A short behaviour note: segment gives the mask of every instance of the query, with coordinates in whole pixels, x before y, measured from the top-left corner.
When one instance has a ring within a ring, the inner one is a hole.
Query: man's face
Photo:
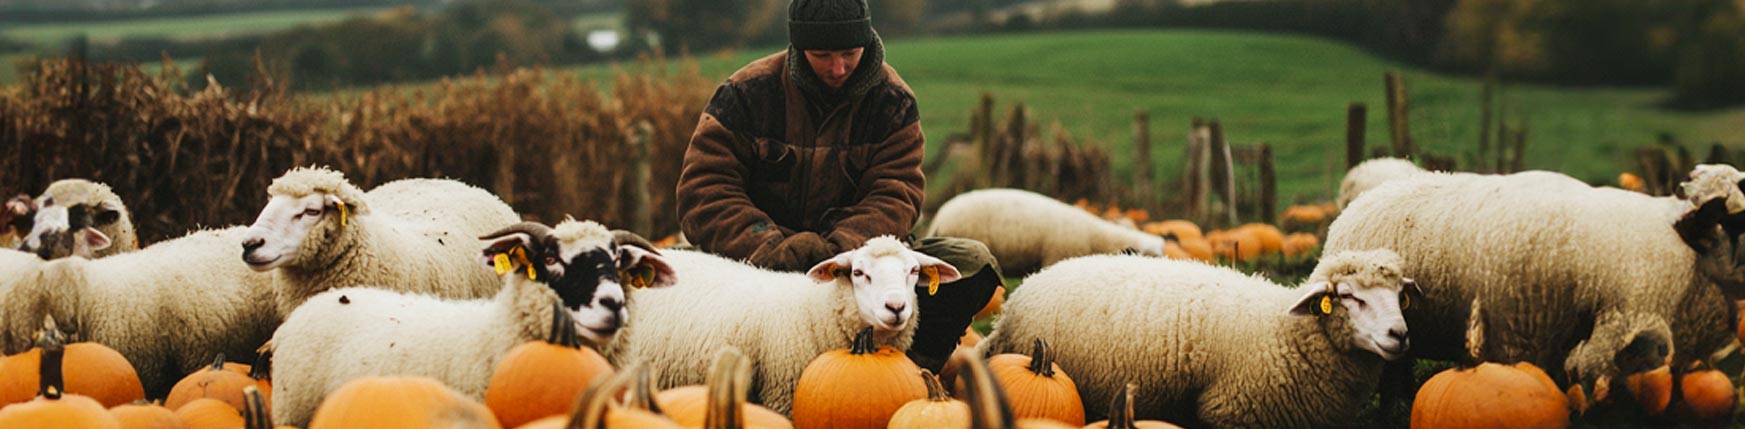
[[[854,72],[861,59],[865,48],[854,48],[842,50],[805,50],[804,54],[814,73],[826,84],[832,88],[840,88]]]

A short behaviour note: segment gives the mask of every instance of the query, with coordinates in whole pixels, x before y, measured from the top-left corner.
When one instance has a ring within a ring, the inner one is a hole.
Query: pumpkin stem
[[[745,427],[744,405],[747,399],[746,387],[749,383],[750,372],[750,363],[737,348],[729,346],[719,353],[706,382],[708,390],[708,405],[705,415],[704,429],[737,429]]]
[[[942,383],[937,376],[927,369],[922,369],[920,372],[928,391],[927,399],[932,402],[942,402],[949,401],[953,399],[944,387]]]
[[[250,369],[248,376],[253,379],[258,380],[265,380],[270,379],[271,373],[271,361],[272,353],[268,351],[259,354]]]
[[[949,360],[962,368],[959,376],[965,380],[966,386],[964,393],[970,409],[971,429],[999,429],[1015,427],[1015,420],[1004,390],[994,379],[984,360],[967,353],[954,353]]]
[[[210,369],[215,371],[219,370],[223,370],[223,367],[226,362],[224,353],[217,353],[215,359],[210,368]]]
[[[256,386],[244,386],[243,391],[245,402],[244,411],[245,429],[272,429],[272,421],[264,401],[263,395]]]
[[[590,387],[577,399],[577,404],[566,429],[596,429],[602,427],[609,407],[617,393],[637,372],[643,369],[641,364],[632,364],[609,377],[598,377],[590,383]]]
[[[1114,395],[1109,407],[1108,429],[1137,429],[1132,401],[1137,385],[1133,383],[1127,383],[1124,389]]]
[[[59,400],[64,392],[64,384],[62,366],[65,348],[65,339],[51,316],[45,316],[43,328],[39,333],[37,339],[37,346],[43,351],[39,369],[39,391],[40,395],[50,400]]]
[[[869,327],[859,332],[854,339],[850,350],[852,355],[859,355],[872,353],[877,350],[873,337],[873,328]]]
[[[1043,377],[1053,377],[1054,373],[1053,366],[1053,361],[1054,357],[1052,351],[1041,338],[1036,338],[1033,344],[1033,351],[1031,355],[1032,360],[1029,367],[1030,371]]]
[[[562,305],[560,301],[553,301],[553,314],[551,330],[546,342],[577,350],[582,346],[583,342],[575,326],[575,322]]]
[[[635,378],[629,398],[629,402],[625,405],[630,408],[646,410],[656,414],[663,414],[653,397],[655,390],[652,380],[651,369],[647,366],[641,366],[635,372]]]

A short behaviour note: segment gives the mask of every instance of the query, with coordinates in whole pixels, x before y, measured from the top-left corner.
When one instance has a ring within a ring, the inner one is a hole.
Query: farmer
[[[921,169],[924,143],[914,94],[892,68],[884,63],[883,44],[871,25],[866,0],[792,0],[789,6],[789,48],[746,65],[720,85],[703,112],[689,146],[677,188],[677,208],[683,234],[703,250],[774,270],[803,271],[841,252],[858,248],[868,239],[883,235],[905,238],[919,216],[925,180]],[[959,239],[925,239],[912,244],[916,250],[939,258],[959,269],[964,278],[929,296],[924,285],[919,288],[919,326],[908,354],[918,365],[938,372],[973,318],[1003,280],[983,243]]]

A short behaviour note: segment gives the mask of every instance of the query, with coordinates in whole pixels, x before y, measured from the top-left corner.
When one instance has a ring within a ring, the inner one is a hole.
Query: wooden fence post
[[[1364,160],[1364,150],[1366,135],[1367,105],[1354,102],[1348,105],[1347,116],[1346,151],[1347,170],[1354,167]]]
[[[1186,179],[1188,198],[1188,213],[1192,220],[1203,225],[1209,218],[1207,210],[1208,206],[1210,155],[1210,139],[1208,130],[1202,118],[1194,117],[1188,134],[1187,157]]]
[[[1149,138],[1149,114],[1144,111],[1137,111],[1134,116],[1133,130],[1134,134],[1133,185],[1133,202],[1129,205],[1148,210],[1153,208],[1153,201],[1151,189],[1153,181],[1151,169],[1152,167],[1151,142]]]
[[[1236,200],[1233,156],[1219,120],[1215,119],[1209,121],[1211,158],[1212,167],[1211,172],[1213,176],[1212,186],[1215,191],[1220,194],[1225,206],[1228,220],[1228,226],[1237,225],[1238,216]]]
[[[1415,154],[1415,148],[1409,133],[1408,112],[1409,112],[1407,95],[1402,77],[1398,70],[1389,70],[1385,75],[1386,91],[1392,135],[1392,155],[1401,158],[1413,158]]]
[[[1527,143],[1529,128],[1529,124],[1523,120],[1520,125],[1518,130],[1515,131],[1513,142],[1513,158],[1511,166],[1511,172],[1518,172],[1524,169],[1525,148]]]
[[[1260,205],[1260,220],[1270,223],[1277,221],[1276,213],[1276,175],[1272,149],[1269,144],[1263,143],[1259,147]]]
[[[645,237],[652,237],[654,233],[652,221],[651,196],[648,187],[652,179],[650,154],[653,126],[646,121],[637,121],[629,134],[633,167],[630,179],[628,200],[630,209],[628,225],[632,231]]]

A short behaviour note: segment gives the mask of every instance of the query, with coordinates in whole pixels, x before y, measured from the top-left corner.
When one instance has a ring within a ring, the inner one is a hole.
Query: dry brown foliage
[[[344,172],[364,190],[390,180],[415,177],[449,177],[492,190],[527,218],[555,222],[567,214],[615,226],[630,226],[632,192],[644,192],[651,202],[652,234],[659,237],[676,231],[672,198],[683,152],[712,86],[688,60],[675,74],[663,63],[641,65],[638,73],[618,71],[612,97],[581,78],[535,69],[516,69],[494,75],[452,79],[408,93],[387,88],[352,97],[320,98],[286,94],[281,83],[262,75],[244,92],[213,84],[198,92],[180,89],[178,72],[148,77],[135,66],[46,61],[21,85],[0,88],[0,195],[38,192],[55,179],[81,177],[109,183],[130,207],[145,243],[176,236],[196,227],[247,224],[265,203],[265,187],[289,167],[322,163]],[[630,142],[643,135],[649,144],[651,179],[644,187],[630,183],[634,153]]]

